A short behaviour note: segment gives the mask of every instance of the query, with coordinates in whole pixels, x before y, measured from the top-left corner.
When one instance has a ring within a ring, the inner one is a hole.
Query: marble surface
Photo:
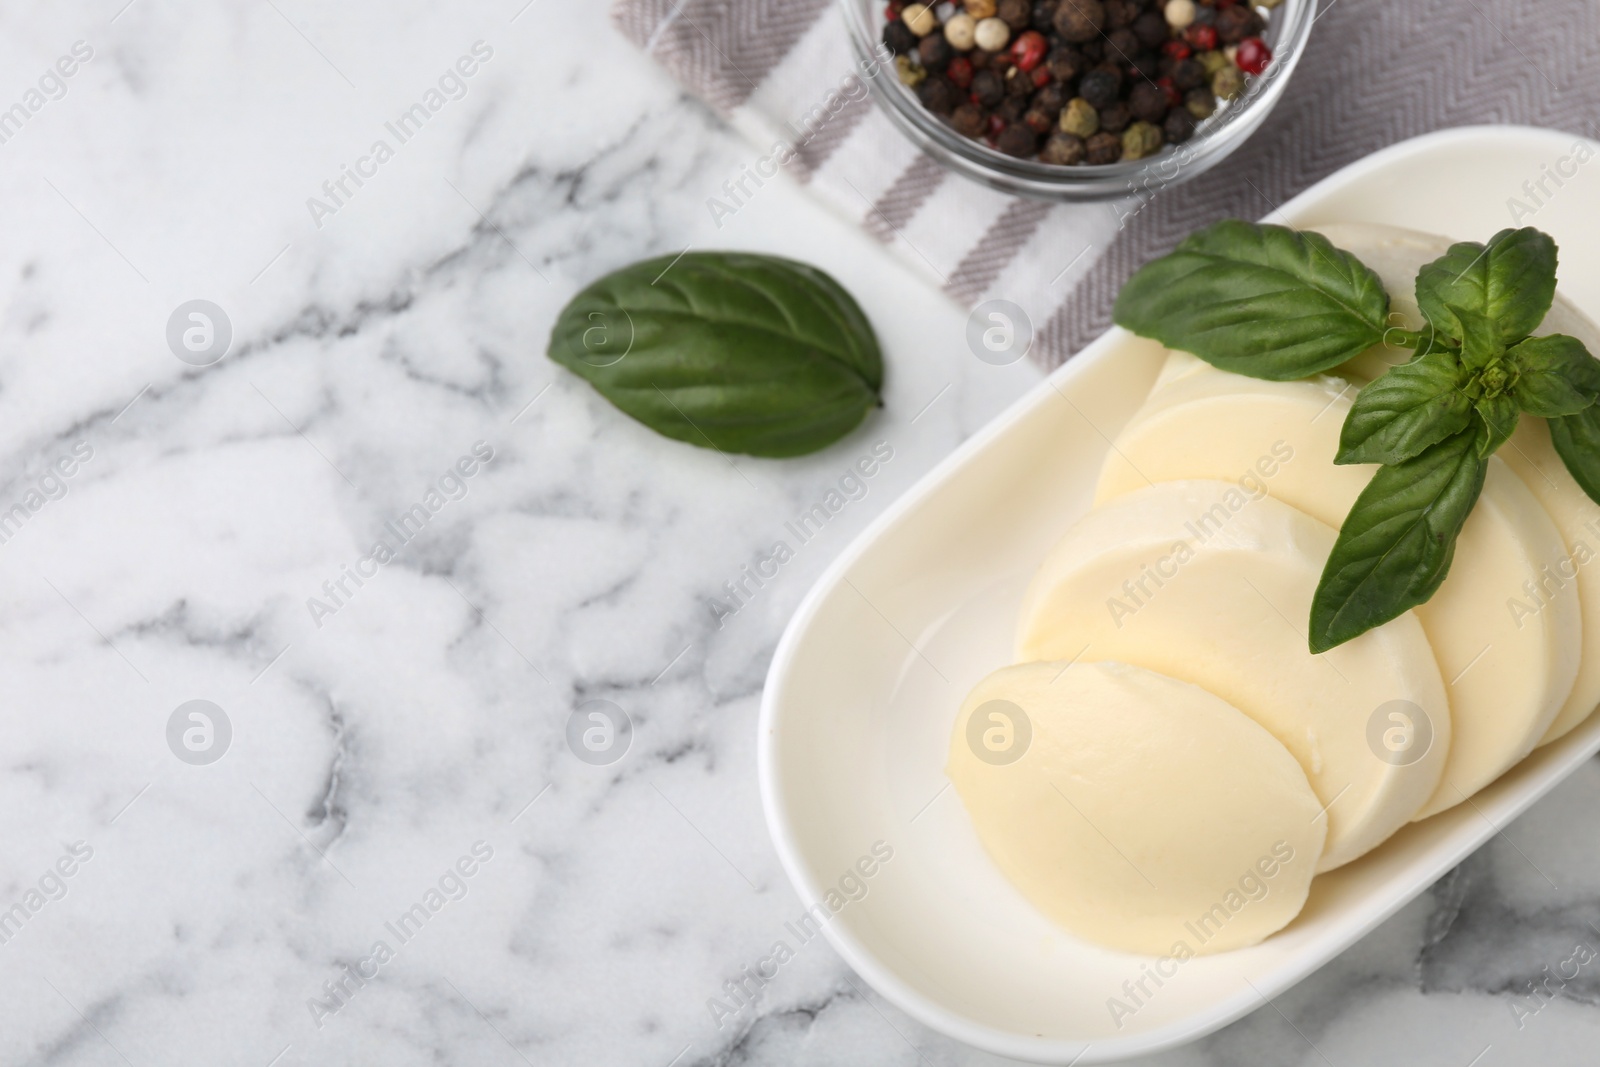
[[[871,991],[820,941],[806,947],[749,1011],[715,1026],[705,1001],[762,953],[798,903],[767,841],[754,778],[754,724],[765,667],[788,615],[826,563],[898,493],[1038,379],[1029,367],[980,364],[961,343],[962,313],[791,184],[773,183],[717,231],[703,202],[753,151],[614,34],[599,1],[318,6],[295,0],[216,4],[114,0],[88,5],[12,4],[0,17],[0,110],[24,104],[0,146],[0,286],[0,668],[6,678],[0,812],[0,1063],[49,1065],[538,1064],[957,1064],[993,1062],[908,1020]],[[1600,1032],[1600,970],[1587,966],[1544,1001],[1527,994],[1581,944],[1600,946],[1600,774],[1592,763],[1415,904],[1275,1004],[1159,1063],[1483,1064],[1585,1060]],[[804,461],[734,460],[663,441],[622,417],[542,356],[552,316],[579,285],[632,259],[712,244],[784,252],[829,269],[870,308],[891,365],[885,411],[845,443]],[[870,488],[733,617],[718,621],[713,598],[772,542],[773,531],[881,437],[896,451]],[[601,767],[578,760],[565,742],[569,713],[593,699],[626,709],[634,728],[626,756]],[[232,327],[227,356],[206,367],[176,359],[166,337],[173,311],[195,298],[214,302]],[[444,100],[404,141],[386,128],[433,90]],[[428,522],[397,537],[391,524],[436,499]]]

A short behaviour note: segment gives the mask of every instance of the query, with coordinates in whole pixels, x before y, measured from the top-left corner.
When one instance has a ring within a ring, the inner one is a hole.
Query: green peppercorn
[[[1124,132],[1121,139],[1122,155],[1123,160],[1136,160],[1153,154],[1159,150],[1162,144],[1163,139],[1162,130],[1150,122],[1135,121]]]
[[[1199,121],[1209,117],[1216,111],[1216,99],[1209,87],[1202,86],[1191,90],[1184,96],[1184,107],[1193,118]]]
[[[1245,86],[1245,76],[1237,67],[1229,66],[1217,71],[1212,77],[1211,88],[1217,98],[1228,100],[1232,100],[1241,94]]]
[[[904,84],[910,87],[917,87],[926,76],[926,71],[915,63],[910,57],[902,55],[895,58],[895,64],[899,80]]]
[[[1231,65],[1226,55],[1221,50],[1209,50],[1198,54],[1196,58],[1201,64],[1207,76],[1213,75],[1219,70]]]
[[[1100,125],[1098,112],[1089,102],[1081,97],[1076,97],[1068,102],[1061,114],[1059,122],[1061,131],[1086,139],[1098,132]]]
[[[1040,159],[1046,163],[1067,166],[1077,165],[1083,162],[1087,154],[1087,150],[1084,140],[1072,134],[1061,132],[1056,132],[1050,136],[1041,150]]]
[[[1114,163],[1120,159],[1122,151],[1121,139],[1116,135],[1101,131],[1086,141],[1086,162],[1092,165],[1104,165]]]

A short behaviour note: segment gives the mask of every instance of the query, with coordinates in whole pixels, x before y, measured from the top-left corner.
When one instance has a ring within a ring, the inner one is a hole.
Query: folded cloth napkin
[[[1023,307],[1035,327],[1031,356],[1047,368],[1057,365],[1108,327],[1115,294],[1132,271],[1198,227],[1223,217],[1259,218],[1327,174],[1388,144],[1442,127],[1495,122],[1529,123],[1597,136],[1593,118],[1600,109],[1600,3],[1584,0],[1324,0],[1306,52],[1272,116],[1232,158],[1188,183],[1113,204],[1067,205],[1007,196],[947,172],[909,143],[869,100],[865,77],[895,77],[892,66],[856,62],[841,14],[828,0],[617,0],[612,14],[621,31],[755,142],[753,158],[707,197],[707,212],[721,226],[782,167],[934,279],[964,307],[1001,298]]]

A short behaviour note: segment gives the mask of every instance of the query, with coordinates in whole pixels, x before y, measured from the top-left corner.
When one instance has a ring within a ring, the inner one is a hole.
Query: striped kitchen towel
[[[1474,123],[1520,122],[1594,134],[1600,106],[1600,11],[1596,0],[1324,0],[1307,52],[1271,118],[1227,163],[1162,194],[1110,204],[1068,205],[1011,197],[950,174],[910,144],[872,104],[841,15],[829,0],[617,0],[613,15],[621,31],[754,142],[751,160],[707,196],[707,212],[720,224],[781,166],[932,278],[962,306],[1003,298],[1023,307],[1037,328],[1032,357],[1053,368],[1107,327],[1115,294],[1131,271],[1200,226],[1223,217],[1258,218],[1337,168],[1387,145],[1434,129]]]

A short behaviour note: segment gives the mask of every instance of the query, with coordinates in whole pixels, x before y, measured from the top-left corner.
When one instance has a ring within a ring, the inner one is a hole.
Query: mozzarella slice
[[[1311,598],[1335,536],[1332,529],[1291,506],[1220,480],[1161,483],[1109,501],[1081,519],[1045,560],[1025,596],[1020,620],[1017,659],[1024,661],[1124,661],[1197,685],[1239,708],[1293,753],[1327,812],[1327,841],[1317,869],[1332,869],[1363,854],[1407,822],[1436,789],[1450,743],[1450,721],[1443,682],[1421,626],[1410,613],[1318,657],[1307,652],[1305,629]],[[1413,731],[1381,752],[1376,738],[1387,740],[1394,728]]]
[[[1449,576],[1432,599],[1415,609],[1449,689],[1453,745],[1438,793],[1416,813],[1420,819],[1461,802],[1523,757],[1542,738],[1571,693],[1582,654],[1582,617],[1575,584],[1552,590],[1545,607],[1531,618],[1512,606],[1526,596],[1523,584],[1570,557],[1560,533],[1525,483],[1497,455],[1491,458],[1483,492],[1463,529]],[[1376,468],[1371,465],[1335,465],[1339,433],[1356,391],[1355,384],[1332,376],[1293,382],[1268,382],[1206,367],[1179,377],[1153,395],[1118,439],[1104,469],[1096,500],[1103,501],[1150,483],[1187,478],[1232,479],[1251,491],[1261,490],[1331,526],[1339,526]]]
[[[1118,662],[1034,663],[1004,668],[982,680],[965,700],[951,739],[948,772],[987,851],[1022,894],[1052,919],[1083,938],[1120,950],[1180,958],[1255,944],[1293,920],[1305,902],[1325,833],[1320,803],[1296,760],[1265,729],[1218,697],[1180,681]]]
[[[1520,620],[1543,610],[1564,585],[1575,585],[1581,613],[1584,648],[1577,674],[1568,698],[1538,743],[1543,745],[1565,735],[1587,718],[1600,702],[1600,567],[1590,566],[1600,552],[1600,509],[1577,485],[1554,450],[1544,420],[1525,416],[1512,440],[1496,453],[1523,481],[1552,519],[1564,539],[1567,553],[1538,574],[1521,598],[1508,606]],[[1414,279],[1422,267],[1445,253],[1453,242],[1441,236],[1360,224],[1340,224],[1320,228],[1335,245],[1353,252],[1379,275],[1388,291],[1400,324],[1415,330],[1424,324],[1414,298]],[[1559,293],[1537,334],[1564,333],[1582,340],[1592,353],[1600,357],[1600,328]],[[1370,376],[1410,354],[1381,348],[1372,349],[1349,366]],[[1186,361],[1202,362],[1185,354]]]

